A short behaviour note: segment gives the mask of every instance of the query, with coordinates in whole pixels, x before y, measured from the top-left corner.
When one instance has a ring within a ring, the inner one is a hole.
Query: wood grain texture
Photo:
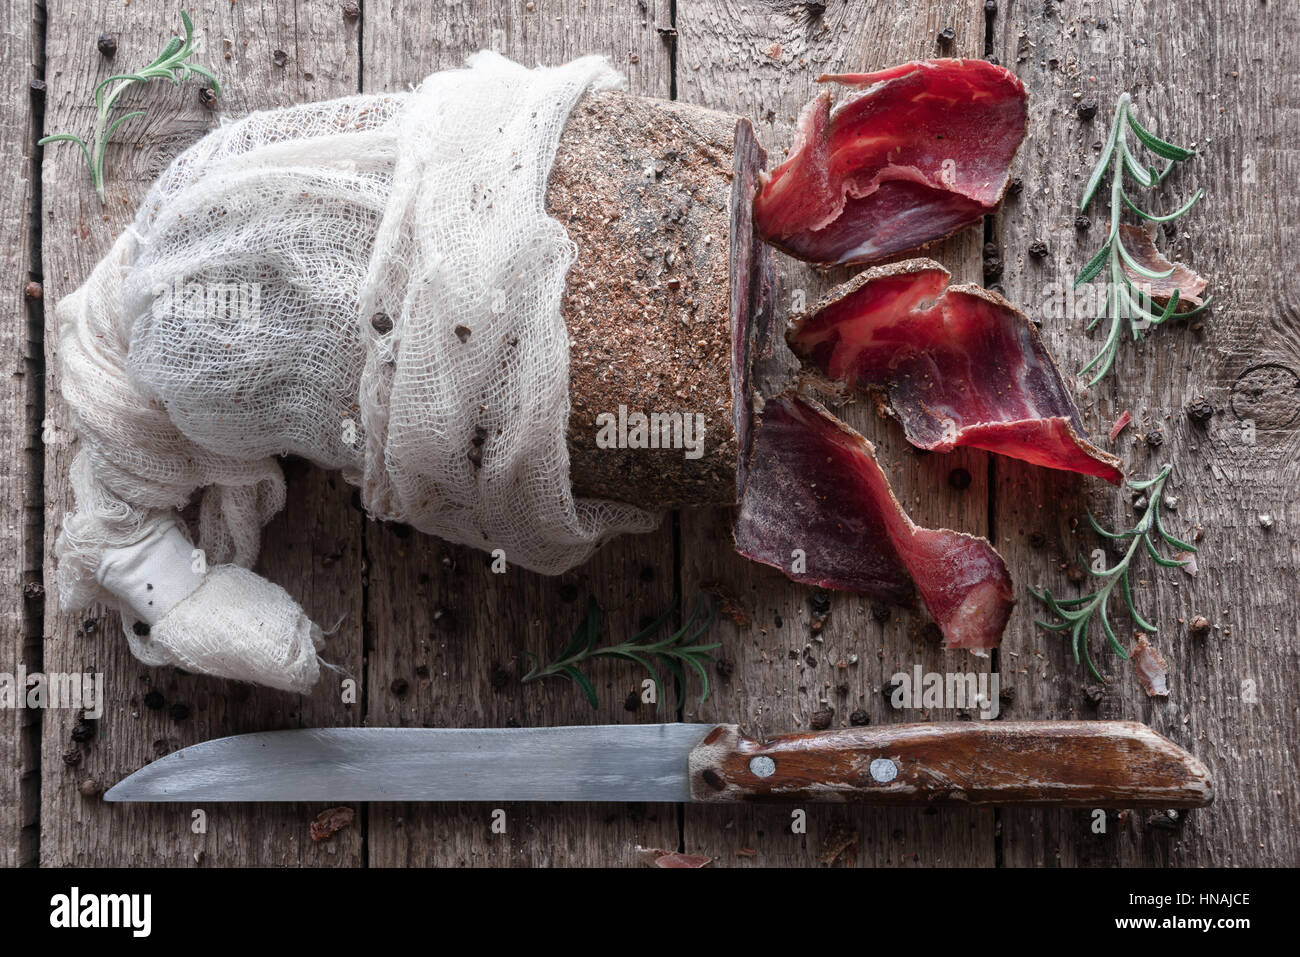
[[[1093,635],[1093,655],[1111,679],[1094,707],[1084,690],[1092,683],[1068,655],[1062,639],[1031,624],[1041,609],[1023,591],[999,658],[1004,681],[1018,690],[1008,717],[1125,718],[1143,720],[1204,760],[1219,790],[1213,807],[1190,813],[1179,826],[1143,813],[1110,820],[1105,834],[1094,834],[1088,812],[1007,810],[1002,813],[1002,848],[1006,865],[1296,865],[1300,858],[1296,739],[1300,719],[1290,691],[1300,679],[1295,486],[1300,448],[1294,375],[1300,368],[1300,292],[1290,250],[1300,227],[1295,140],[1300,77],[1277,59],[1275,43],[1300,28],[1295,4],[1050,3],[1001,0],[995,23],[996,54],[1031,90],[1030,133],[1014,173],[1025,185],[996,220],[1007,297],[1043,322],[1043,336],[1066,374],[1079,369],[1101,346],[1101,332],[1082,332],[1095,309],[1063,314],[1061,294],[1101,242],[1109,213],[1104,203],[1090,208],[1091,229],[1075,229],[1077,206],[1121,92],[1130,91],[1140,120],[1160,136],[1201,151],[1174,173],[1158,195],[1130,186],[1140,205],[1167,212],[1201,186],[1208,195],[1159,245],[1209,279],[1216,301],[1200,325],[1181,321],[1153,331],[1143,345],[1123,344],[1114,375],[1078,397],[1085,424],[1103,444],[1111,423],[1126,409],[1135,419],[1113,445],[1133,478],[1148,479],[1164,461],[1175,465],[1169,490],[1179,505],[1163,517],[1175,535],[1203,526],[1196,578],[1140,560],[1133,597],[1145,616],[1161,628],[1151,639],[1170,664],[1170,698],[1147,698],[1132,671]],[[995,490],[995,543],[1007,558],[1019,585],[1047,585],[1061,597],[1083,593],[1066,569],[1100,546],[1082,519],[1087,506],[1109,527],[1133,525],[1129,496],[1094,482],[998,459]],[[1217,409],[1207,427],[1190,420],[1185,406],[1202,395]],[[1120,600],[1112,602],[1120,638],[1131,648],[1135,631]],[[1203,614],[1214,624],[1208,637],[1192,637],[1186,623]],[[1076,103],[1091,96],[1099,104],[1095,120],[1081,121]],[[1047,242],[1046,258],[1030,257],[1030,244]],[[1245,442],[1247,418],[1255,418],[1254,445]],[[1272,515],[1272,529],[1261,527],[1259,514]]]
[[[610,639],[624,638],[680,591],[687,606],[703,585],[730,595],[737,616],[714,627],[724,646],[707,703],[689,686],[685,719],[739,723],[754,737],[867,720],[874,726],[965,717],[951,711],[895,710],[881,692],[896,671],[987,671],[989,663],[937,649],[923,613],[878,608],[852,595],[831,595],[826,623],[814,630],[811,591],[732,554],[728,510],[685,512],[654,535],[618,542],[558,582],[513,569],[493,575],[483,555],[364,519],[340,478],[290,464],[290,508],[267,530],[261,571],[287,588],[324,627],[343,617],[326,654],[361,685],[354,704],[340,701],[342,675],[327,674],[314,697],[302,699],[139,665],[128,653],[115,614],[60,615],[55,595],[45,595],[43,648],[23,630],[43,615],[18,599],[71,502],[65,475],[75,449],[60,398],[54,337],[45,329],[48,443],[39,442],[39,342],[26,331],[28,183],[13,175],[0,188],[9,317],[0,340],[9,370],[3,433],[4,595],[0,672],[43,658],[47,671],[104,672],[109,710],[90,743],[72,743],[72,711],[44,715],[38,796],[32,713],[0,711],[0,865],[26,863],[35,855],[37,811],[43,864],[133,864],[282,865],[630,865],[635,844],[706,854],[718,865],[1199,865],[1300,864],[1299,714],[1288,696],[1300,677],[1295,569],[1300,563],[1300,510],[1292,491],[1300,474],[1300,282],[1288,257],[1300,226],[1296,140],[1300,82],[1275,47],[1300,27],[1294,4],[1001,0],[992,22],[994,54],[1030,87],[1031,133],[1014,170],[1025,186],[992,221],[1008,299],[1033,316],[1067,377],[1100,345],[1080,332],[1085,319],[1048,310],[1099,241],[1100,230],[1074,231],[1075,206],[1119,91],[1132,91],[1139,114],[1158,134],[1202,149],[1153,206],[1205,186],[1209,198],[1163,244],[1210,279],[1217,301],[1199,334],[1175,324],[1122,351],[1117,376],[1078,399],[1086,426],[1099,437],[1126,408],[1136,419],[1114,447],[1137,478],[1175,462],[1173,529],[1205,528],[1197,578],[1143,564],[1135,599],[1162,628],[1152,639],[1171,664],[1171,698],[1147,699],[1126,665],[1094,645],[1113,681],[1095,694],[1057,636],[1035,628],[1028,583],[1076,594],[1066,567],[1098,542],[1078,521],[1089,504],[1104,522],[1128,524],[1127,497],[1100,483],[973,451],[920,455],[864,403],[839,411],[873,443],[902,503],[918,523],[989,535],[1008,561],[1020,601],[998,657],[1005,719],[1129,718],[1144,721],[1204,761],[1216,782],[1216,802],[1173,827],[1146,812],[1112,815],[1097,835],[1088,809],[858,809],[808,805],[806,831],[792,832],[790,808],[685,808],[632,806],[507,805],[504,835],[491,832],[491,808],[435,805],[372,805],[329,841],[313,845],[306,827],[321,806],[209,807],[206,835],[191,832],[191,807],[104,806],[77,793],[84,779],[107,786],[161,752],[217,735],[300,725],[488,726],[668,720],[672,711],[634,703],[642,675],[615,664],[592,673],[601,704],[594,713],[569,685],[519,685],[532,654],[552,653],[579,622],[589,594],[605,607]],[[983,54],[986,20],[978,0],[832,0],[821,6],[785,0],[538,0],[366,3],[360,23],[348,23],[334,0],[207,0],[190,6],[224,84],[224,115],[361,91],[399,90],[485,46],[531,64],[604,51],[629,75],[629,89],[748,116],[777,163],[821,70],[868,70],[920,57]],[[150,115],[123,128],[109,151],[109,202],[101,208],[72,145],[44,150],[40,221],[46,306],[74,289],[120,231],[161,166],[213,123],[190,82],[136,94]],[[49,3],[44,131],[89,129],[92,86],[111,71],[150,59],[175,26],[175,6],[154,0]],[[25,66],[0,80],[0,152],[26,170],[34,137]],[[779,320],[808,306],[848,271],[820,274],[780,256]],[[39,62],[40,9],[10,4],[0,37],[5,66]],[[928,251],[960,280],[981,280],[978,229]],[[1206,428],[1184,415],[1186,402],[1203,395],[1218,410]],[[116,32],[120,50],[112,67],[94,49],[100,31]],[[1080,123],[1074,93],[1098,97],[1097,119]],[[1191,639],[1185,623],[1199,613],[1215,622],[1209,638]],[[143,705],[148,690],[163,693],[161,711]],[[1050,249],[1041,261],[1027,252],[1039,240]],[[1160,428],[1159,449],[1137,439]],[[31,508],[44,495],[43,529]]]
[[[813,590],[792,584],[778,572],[743,560],[730,550],[730,513],[715,511],[682,513],[682,577],[687,602],[703,583],[719,583],[745,612],[745,625],[725,620],[715,630],[726,660],[712,696],[701,708],[691,701],[685,719],[738,723],[756,737],[808,728],[815,714],[829,710],[833,727],[847,727],[853,714],[874,724],[925,719],[921,711],[896,711],[881,692],[896,671],[987,671],[988,660],[939,649],[923,613],[878,607],[854,594],[831,594],[829,618],[818,633],[811,628]],[[984,39],[982,6],[964,1],[923,5],[880,2],[829,2],[820,16],[814,6],[797,2],[742,3],[680,0],[677,5],[677,90],[679,98],[750,117],[773,165],[781,160],[800,110],[817,92],[816,76],[822,72],[867,71],[926,56],[981,54]],[[728,865],[816,866],[820,860],[869,866],[925,864],[992,865],[994,858],[992,811],[964,809],[938,815],[919,810],[808,808],[806,833],[792,833],[790,808],[686,808],[685,849]],[[918,524],[984,534],[987,516],[987,455],[970,449],[944,456],[921,454],[909,447],[897,426],[879,420],[868,402],[832,410],[871,441],[901,503]],[[777,322],[807,308],[850,271],[818,272],[778,254]],[[954,281],[980,280],[980,238],[977,226],[927,252],[953,272]],[[960,492],[948,480],[958,468],[966,471],[970,483]],[[951,25],[955,42],[941,48],[937,34]],[[955,719],[951,710],[932,717]]]
[[[41,587],[40,448],[34,443],[40,427],[40,333],[38,327],[42,304],[39,284],[28,293],[27,284],[39,280],[39,258],[33,242],[39,222],[32,217],[35,198],[33,100],[39,95],[30,84],[40,79],[40,25],[28,4],[8,4],[0,14],[0,61],[5,67],[0,78],[0,157],[11,174],[0,185],[0,267],[5,278],[0,348],[4,363],[4,387],[0,394],[0,534],[0,673],[16,683],[21,669],[34,671],[40,668],[40,593],[23,594],[25,586]],[[36,863],[39,790],[39,714],[10,704],[0,711],[0,866],[14,867]],[[10,684],[11,693],[21,698],[26,689]]]
[[[90,741],[75,744],[69,736],[80,715],[72,710],[49,711],[44,717],[42,757],[41,862],[53,865],[335,865],[360,863],[361,831],[355,827],[314,845],[307,827],[321,807],[207,806],[206,833],[194,833],[191,807],[111,806],[78,791],[86,780],[105,788],[151,759],[191,742],[241,731],[358,722],[360,713],[340,702],[338,677],[327,674],[310,699],[142,665],[129,654],[116,614],[97,610],[64,616],[52,588],[46,595],[44,665],[47,671],[103,673],[106,709]],[[100,206],[76,147],[64,143],[44,150],[42,232],[46,286],[46,403],[52,430],[45,458],[46,557],[72,499],[66,477],[75,446],[61,397],[52,304],[75,289],[130,219],[153,178],[172,157],[218,121],[198,100],[198,84],[192,79],[175,88],[159,82],[124,98],[149,109],[145,119],[124,126],[108,149],[106,202]],[[207,2],[190,11],[206,39],[200,61],[216,69],[224,87],[219,110],[237,117],[256,109],[356,92],[359,64],[356,28],[345,24],[337,4],[323,0],[301,0],[295,5]],[[341,619],[325,657],[360,675],[361,587],[360,513],[348,507],[350,492],[339,477],[289,464],[289,507],[266,530],[259,570],[300,601],[308,615],[327,628]],[[47,132],[92,128],[92,87],[112,72],[149,62],[180,23],[173,4],[137,1],[128,6],[113,2],[49,4],[46,42]],[[119,50],[111,63],[95,49],[100,32],[115,33]],[[164,705],[154,710],[143,700],[151,690],[161,693]],[[52,561],[46,558],[45,581],[54,583]],[[275,50],[287,53],[285,67],[275,65]]]
[[[493,574],[483,553],[449,546],[400,528],[367,524],[369,659],[367,713],[368,724],[461,727],[672,720],[671,701],[659,715],[653,706],[637,704],[641,675],[614,663],[591,671],[601,706],[595,713],[568,683],[519,684],[535,653],[549,662],[580,622],[590,595],[606,610],[606,639],[621,642],[633,634],[644,615],[655,617],[673,602],[673,542],[671,521],[654,534],[613,541],[582,567],[556,581],[510,567],[504,574]],[[629,92],[665,98],[670,90],[669,51],[654,27],[668,24],[668,2],[539,1],[531,12],[521,3],[467,1],[434,6],[409,2],[367,6],[364,18],[366,92],[402,89],[435,70],[460,66],[469,54],[488,47],[524,63],[558,64],[584,53],[605,53],[629,78]],[[492,806],[424,804],[371,806],[369,813],[368,852],[371,865],[631,865],[636,845],[674,849],[679,845],[676,808],[651,805],[506,805],[503,833],[492,831]]]

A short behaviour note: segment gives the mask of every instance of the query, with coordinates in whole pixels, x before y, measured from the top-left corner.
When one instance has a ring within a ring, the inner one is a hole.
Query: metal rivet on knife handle
[[[750,761],[749,766],[751,773],[760,778],[767,778],[774,774],[776,770],[776,765],[772,758],[760,755],[755,757]]]
[[[897,777],[898,769],[895,763],[887,758],[877,758],[871,762],[869,769],[872,779],[879,783],[889,783]]]

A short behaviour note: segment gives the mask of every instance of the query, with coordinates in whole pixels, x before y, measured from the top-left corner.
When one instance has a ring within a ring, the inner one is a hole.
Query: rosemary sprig
[[[64,141],[74,142],[80,146],[101,203],[104,198],[104,158],[109,139],[121,125],[131,119],[145,116],[145,110],[136,110],[110,121],[111,114],[118,100],[126,90],[135,84],[144,84],[155,79],[170,79],[176,86],[190,73],[196,74],[209,81],[215,93],[220,94],[220,85],[214,73],[205,67],[187,61],[201,49],[201,41],[195,36],[191,19],[184,10],[180,14],[184,29],[184,38],[173,36],[156,59],[135,73],[112,75],[96,86],[94,95],[97,117],[90,144],[73,133],[58,133],[39,139],[38,145]]]
[[[1125,173],[1143,188],[1151,188],[1160,184],[1176,164],[1194,156],[1196,152],[1164,141],[1144,128],[1133,114],[1130,95],[1126,92],[1120,96],[1106,144],[1085,188],[1079,210],[1085,211],[1096,195],[1108,168],[1111,176],[1110,229],[1104,245],[1084,266],[1074,281],[1074,288],[1095,278],[1107,267],[1109,272],[1106,311],[1092,320],[1086,328],[1090,331],[1106,316],[1111,323],[1102,350],[1078,372],[1081,377],[1097,366],[1097,371],[1088,384],[1093,386],[1110,372],[1119,348],[1122,329],[1126,326],[1135,341],[1141,341],[1144,325],[1160,325],[1175,314],[1181,319],[1199,312],[1209,305],[1212,296],[1193,309],[1177,313],[1179,293],[1175,290],[1163,310],[1157,313],[1150,296],[1134,286],[1124,267],[1146,280],[1168,279],[1176,267],[1160,272],[1145,267],[1124,247],[1120,232],[1121,209],[1126,208],[1142,219],[1154,223],[1172,222],[1190,210],[1203,196],[1200,188],[1191,199],[1171,214],[1157,215],[1144,211],[1127,196],[1124,190]],[[1162,171],[1141,164],[1130,146],[1128,135],[1130,130],[1149,151],[1168,161]]]
[[[1081,655],[1092,675],[1099,681],[1105,681],[1094,666],[1088,651],[1087,634],[1091,618],[1098,613],[1106,637],[1114,651],[1125,661],[1130,655],[1117,639],[1108,617],[1107,604],[1113,590],[1119,585],[1134,622],[1140,628],[1153,633],[1159,629],[1141,615],[1134,606],[1129,579],[1130,565],[1139,551],[1145,550],[1156,563],[1163,567],[1181,567],[1188,562],[1162,557],[1151,538],[1154,532],[1169,546],[1188,552],[1197,552],[1194,546],[1173,536],[1162,527],[1159,512],[1162,493],[1173,466],[1166,464],[1155,478],[1144,482],[1129,482],[1128,486],[1135,491],[1147,493],[1147,507],[1135,527],[1119,532],[1106,531],[1088,512],[1089,523],[1098,534],[1110,540],[1132,539],[1123,558],[1112,567],[1098,571],[1086,563],[1089,573],[1104,582],[1097,591],[1077,598],[1058,599],[1046,588],[1040,593],[1030,587],[1029,592],[1061,621],[1052,623],[1040,620],[1034,622],[1049,630],[1070,634],[1074,659],[1079,664]]]
[[[597,694],[589,678],[577,667],[580,663],[600,658],[617,658],[632,661],[646,670],[654,681],[657,689],[656,710],[663,704],[663,685],[658,672],[651,662],[656,662],[673,676],[683,690],[686,685],[685,667],[692,669],[702,681],[701,704],[709,695],[709,680],[702,662],[714,660],[709,652],[720,647],[719,643],[695,644],[711,627],[716,613],[715,603],[701,594],[690,617],[678,631],[656,641],[650,640],[668,621],[674,610],[674,605],[629,641],[618,645],[598,647],[601,611],[593,596],[589,601],[586,616],[566,646],[552,663],[543,666],[537,655],[527,652],[537,664],[520,680],[525,684],[548,678],[564,678],[576,684],[594,709],[598,706]],[[701,619],[701,613],[706,605],[708,614]]]

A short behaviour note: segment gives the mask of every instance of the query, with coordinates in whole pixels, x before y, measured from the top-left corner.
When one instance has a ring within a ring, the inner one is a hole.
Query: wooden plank
[[[53,865],[288,865],[359,864],[363,834],[358,826],[313,845],[307,825],[321,807],[208,805],[206,834],[194,833],[189,805],[113,806],[80,795],[79,785],[90,779],[106,787],[160,754],[205,739],[243,731],[360,722],[360,709],[340,701],[338,677],[327,675],[309,698],[143,666],[130,657],[116,615],[97,610],[73,616],[61,614],[53,593],[47,596],[44,658],[46,670],[104,673],[106,711],[91,742],[75,745],[68,736],[79,715],[70,711],[49,712],[43,721],[41,862]],[[100,207],[77,151],[69,145],[45,150],[43,234],[48,303],[74,290],[124,227],[162,164],[218,121],[199,103],[195,81],[176,87],[154,83],[134,100],[150,110],[146,120],[124,127],[109,150],[107,203]],[[237,117],[257,109],[357,92],[359,37],[332,0],[299,0],[295,3],[209,1],[191,8],[208,46],[199,61],[216,68],[223,83],[222,114]],[[357,676],[361,675],[361,516],[348,506],[351,492],[339,478],[293,464],[288,469],[290,506],[267,528],[260,571],[287,589],[324,628],[343,618],[326,656]],[[46,131],[90,129],[93,86],[113,71],[148,63],[179,24],[173,4],[53,3],[48,7]],[[61,397],[51,308],[46,333],[48,415],[56,430],[45,450],[46,556],[71,500],[66,474],[75,449]],[[112,64],[95,51],[100,31],[117,34],[118,52]],[[167,707],[152,711],[142,697],[152,689],[162,693]],[[173,705],[187,705],[189,716],[178,721],[170,712]],[[285,67],[275,65],[275,50],[288,54]],[[53,564],[47,559],[45,581],[53,583]]]
[[[556,581],[515,569],[493,574],[483,553],[452,547],[401,528],[367,525],[369,670],[367,720],[372,725],[459,726],[550,725],[672,720],[671,705],[658,715],[648,704],[627,711],[624,700],[639,689],[640,674],[615,664],[591,672],[601,705],[595,713],[568,684],[520,686],[519,678],[530,665],[527,653],[553,657],[580,621],[589,595],[605,608],[609,641],[629,638],[644,615],[656,616],[673,602],[673,542],[671,521],[656,533],[613,542],[584,566]],[[669,24],[667,0],[646,3],[538,0],[531,8],[520,2],[470,0],[429,8],[412,2],[366,6],[364,90],[402,90],[435,70],[460,66],[470,53],[488,47],[524,63],[557,64],[586,53],[605,53],[628,77],[631,92],[666,97],[670,89],[669,51],[654,28]],[[678,848],[678,824],[674,806],[634,805],[504,805],[505,833],[492,832],[491,805],[372,805],[369,810],[368,858],[371,865],[605,865],[632,862],[634,845]]]
[[[835,727],[846,726],[855,710],[877,723],[956,718],[952,712],[897,711],[887,703],[881,689],[895,672],[987,670],[987,660],[941,650],[926,638],[924,613],[892,610],[881,624],[868,601],[850,594],[832,595],[830,618],[818,636],[810,628],[812,590],[791,583],[775,571],[742,560],[730,550],[729,512],[682,514],[682,574],[686,601],[702,583],[721,582],[751,617],[747,626],[724,621],[716,630],[730,674],[702,707],[688,707],[686,720],[740,722],[754,735],[807,729],[813,712],[830,707]],[[677,89],[680,98],[750,117],[774,165],[790,141],[798,111],[816,94],[818,73],[864,71],[945,54],[979,56],[984,46],[984,18],[980,5],[964,1],[927,4],[830,2],[819,15],[816,5],[791,2],[755,4],[678,0]],[[685,848],[727,864],[814,866],[821,860],[866,866],[993,864],[993,814],[989,811],[874,810],[808,806],[805,833],[793,833],[789,808],[686,808]],[[987,519],[987,456],[969,449],[950,455],[922,455],[911,449],[896,426],[880,421],[865,403],[842,408],[841,417],[871,440],[901,502],[918,523],[983,535]],[[825,276],[779,255],[778,319],[799,309],[798,295],[808,304],[850,273],[841,269]],[[980,234],[974,227],[928,253],[948,266],[956,280],[980,280]],[[970,486],[961,492],[949,486],[948,475],[959,467],[970,473]],[[946,27],[954,28],[954,42],[941,48],[936,37]]]
[[[996,469],[995,542],[1011,564],[1022,598],[1002,649],[1002,673],[1017,690],[1010,716],[1020,718],[1116,717],[1142,720],[1199,755],[1217,779],[1217,802],[1172,831],[1151,827],[1146,814],[1132,814],[1095,835],[1088,812],[1003,811],[1002,849],[1006,865],[1294,865],[1300,858],[1296,739],[1300,720],[1290,696],[1300,674],[1296,629],[1300,600],[1294,582],[1300,510],[1293,493],[1300,459],[1300,293],[1290,252],[1300,226],[1295,142],[1300,86],[1295,70],[1277,69],[1277,42],[1300,28],[1300,11],[1288,4],[1083,2],[1064,5],[1002,0],[995,24],[996,53],[1031,90],[1031,136],[1018,159],[1024,190],[997,219],[1009,298],[1046,319],[1043,334],[1066,374],[1079,369],[1100,347],[1099,333],[1082,334],[1094,311],[1046,310],[1102,241],[1108,208],[1094,205],[1090,230],[1076,231],[1077,204],[1121,92],[1130,91],[1140,118],[1162,137],[1198,147],[1202,154],[1172,175],[1159,197],[1133,189],[1161,211],[1203,186],[1208,196],[1163,244],[1209,279],[1217,301],[1203,324],[1173,323],[1150,334],[1144,345],[1124,344],[1113,375],[1078,400],[1088,427],[1102,438],[1121,411],[1130,410],[1135,420],[1115,444],[1133,478],[1149,478],[1163,462],[1173,462],[1178,509],[1164,514],[1176,535],[1199,523],[1205,530],[1195,578],[1142,561],[1134,600],[1161,631],[1151,639],[1170,663],[1171,697],[1151,700],[1137,687],[1131,667],[1092,642],[1104,670],[1113,677],[1099,709],[1089,706],[1082,689],[1090,683],[1057,636],[1033,627],[1036,605],[1022,589],[1029,583],[1051,586],[1059,595],[1079,594],[1063,566],[1099,546],[1096,535],[1073,524],[1089,505],[1110,526],[1134,522],[1128,496],[1100,484],[999,459]],[[1184,406],[1201,394],[1217,409],[1207,428],[1191,422]],[[1186,622],[1200,613],[1215,623],[1209,638],[1190,637]],[[1078,96],[1097,99],[1097,118],[1083,123],[1075,110]],[[1117,600],[1117,629],[1129,646],[1134,628]],[[1037,262],[1027,252],[1035,241],[1047,241],[1051,254]],[[1157,449],[1140,439],[1158,429],[1165,440]],[[1273,528],[1261,528],[1260,513],[1272,515]],[[1244,426],[1253,417],[1254,444]]]
[[[0,186],[0,267],[5,277],[4,322],[0,330],[0,352],[7,364],[0,401],[0,496],[3,567],[0,571],[0,670],[17,696],[23,695],[19,673],[40,668],[40,592],[24,596],[24,586],[40,583],[40,467],[35,438],[39,431],[40,397],[39,333],[33,327],[40,317],[41,301],[26,294],[27,283],[39,281],[39,259],[33,241],[35,227],[34,122],[39,95],[30,84],[40,79],[39,24],[31,5],[10,3],[0,15],[0,61],[8,65],[0,79],[0,154],[11,173]],[[11,700],[0,714],[0,867],[35,864],[39,794],[39,713],[16,707]]]

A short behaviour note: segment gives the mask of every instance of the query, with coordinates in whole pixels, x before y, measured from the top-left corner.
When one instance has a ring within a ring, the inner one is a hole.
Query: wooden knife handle
[[[1188,752],[1141,723],[1118,721],[1023,722],[974,722],[882,726],[782,735],[762,742],[746,737],[736,725],[719,725],[689,754],[691,799],[701,802],[858,802],[885,805],[1045,805],[1073,807],[1162,808],[1207,806],[1213,799],[1212,781],[1206,768]]]

